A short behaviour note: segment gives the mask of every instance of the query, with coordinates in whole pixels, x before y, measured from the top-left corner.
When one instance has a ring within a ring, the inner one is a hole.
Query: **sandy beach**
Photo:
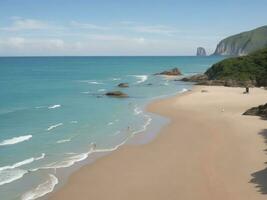
[[[241,115],[247,109],[267,102],[267,90],[257,88],[251,89],[250,94],[243,94],[244,88],[236,88],[197,86],[191,92],[151,103],[148,107],[148,111],[170,118],[171,122],[162,128],[158,136],[148,144],[142,145],[126,145],[107,156],[101,158],[92,164],[83,167],[72,175],[64,186],[49,197],[50,200],[86,200],[90,199],[99,200],[164,200],[253,200],[265,200],[267,196],[262,194],[266,186],[262,185],[262,173],[256,173],[266,168],[267,157],[264,151],[266,147],[263,135],[267,135],[267,122],[257,117]]]

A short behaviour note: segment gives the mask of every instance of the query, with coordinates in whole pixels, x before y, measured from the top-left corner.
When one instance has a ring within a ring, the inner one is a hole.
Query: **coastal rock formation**
[[[254,107],[248,110],[244,113],[242,114],[244,115],[248,115],[259,116],[263,118],[267,119],[267,102],[265,105],[261,105],[257,107]]]
[[[128,97],[128,95],[120,91],[110,91],[112,92],[108,92],[104,95],[108,96],[115,97],[123,98]]]
[[[175,76],[182,75],[182,74],[178,68],[173,68],[173,69],[166,71],[164,71],[160,73],[156,73],[155,75],[160,75]]]
[[[252,87],[256,85],[255,82],[249,81],[242,81],[230,79],[224,80],[213,80],[209,79],[209,77],[205,74],[197,74],[199,75],[195,75],[187,77],[186,77],[180,80],[180,81],[189,82],[195,82],[197,86],[198,85],[216,86],[237,87],[248,87],[246,86]]]
[[[119,86],[118,87],[126,88],[130,86],[129,85],[128,83],[121,83],[117,85]]]
[[[231,81],[235,84],[245,85],[250,86],[267,86],[267,48],[258,51],[250,54],[246,56],[226,59],[220,62],[215,64],[205,72],[209,80],[216,80]]]
[[[267,46],[267,26],[263,26],[263,27],[258,28],[251,31],[244,32],[227,38],[222,40],[217,46],[217,47],[213,55],[234,56],[243,56],[263,48]]]
[[[198,47],[197,50],[197,54],[195,55],[200,56],[206,56],[207,54],[206,55],[206,50],[202,47]]]
[[[182,78],[181,81],[188,82],[203,82],[208,80],[208,76],[204,74],[198,74],[194,75],[187,77]]]
[[[253,53],[246,56],[226,59],[220,62],[215,64],[205,72],[205,74],[188,77],[181,79],[181,81],[186,81],[195,82],[199,85],[214,85],[218,86],[239,87],[254,87],[252,86],[261,87],[267,87],[267,48],[266,48]]]

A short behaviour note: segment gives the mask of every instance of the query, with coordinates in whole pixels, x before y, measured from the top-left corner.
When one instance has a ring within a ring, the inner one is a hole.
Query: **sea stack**
[[[206,55],[206,50],[202,47],[198,47],[197,50],[197,56],[206,56],[207,54]]]

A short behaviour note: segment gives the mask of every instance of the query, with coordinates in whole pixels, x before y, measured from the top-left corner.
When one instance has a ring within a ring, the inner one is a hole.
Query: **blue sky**
[[[208,0],[142,0],[38,0],[0,0],[0,56],[49,55],[159,55],[194,55],[198,46],[204,46],[209,53],[213,52],[218,42],[225,37],[244,31],[253,29],[260,26],[267,25],[267,0],[226,0],[222,1]]]

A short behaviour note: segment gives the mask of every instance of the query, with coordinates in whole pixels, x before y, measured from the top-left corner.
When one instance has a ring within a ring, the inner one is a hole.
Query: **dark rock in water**
[[[108,92],[104,95],[108,96],[117,97],[123,98],[128,97],[128,95],[120,91],[110,91],[112,92]]]
[[[148,83],[144,85],[148,86],[152,86],[154,84],[150,83]]]
[[[121,83],[117,85],[119,86],[118,87],[126,88],[130,86],[129,85],[128,83]]]
[[[267,102],[265,105],[261,105],[257,107],[254,107],[248,110],[244,113],[242,114],[244,115],[248,115],[259,116],[265,119],[267,119]]]
[[[173,68],[173,69],[166,71],[164,71],[160,73],[156,73],[155,75],[160,75],[175,76],[182,75],[182,74],[178,68]]]
[[[198,47],[197,50],[197,56],[207,56],[206,51],[203,47]]]

